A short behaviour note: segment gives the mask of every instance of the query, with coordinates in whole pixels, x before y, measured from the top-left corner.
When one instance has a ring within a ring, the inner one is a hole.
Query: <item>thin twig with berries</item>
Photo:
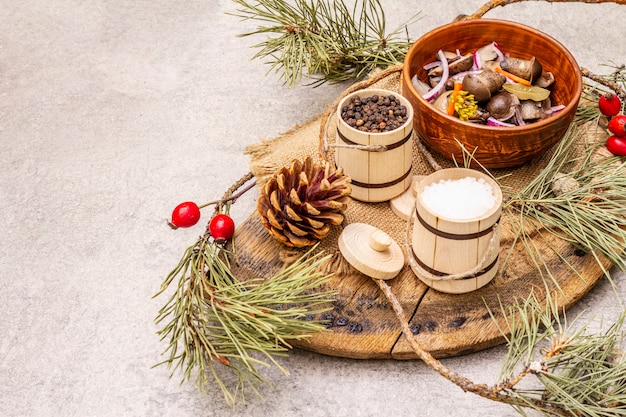
[[[175,285],[174,291],[155,319],[156,325],[163,325],[157,334],[168,343],[164,353],[165,359],[156,366],[165,364],[173,376],[176,371],[182,371],[182,382],[190,380],[194,374],[199,391],[205,391],[210,378],[220,387],[227,403],[233,405],[239,401],[245,402],[245,391],[249,388],[260,395],[259,387],[267,382],[259,371],[259,367],[275,366],[287,374],[276,358],[286,355],[290,347],[289,341],[306,338],[324,329],[324,325],[308,318],[328,310],[335,292],[322,287],[331,276],[321,274],[319,266],[329,258],[321,252],[314,253],[314,247],[297,261],[271,277],[240,281],[231,271],[229,260],[234,253],[225,245],[233,234],[235,226],[222,217],[231,218],[220,212],[220,206],[231,204],[253,185],[246,186],[239,192],[235,191],[253,177],[247,175],[230,188],[222,199],[215,201],[216,212],[203,235],[185,251],[179,263],[169,274],[154,297],[162,295],[170,286]],[[236,378],[235,385],[226,381],[228,372]]]

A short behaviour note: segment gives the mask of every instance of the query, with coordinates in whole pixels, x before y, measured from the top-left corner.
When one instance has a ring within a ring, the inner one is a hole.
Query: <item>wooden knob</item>
[[[374,279],[391,279],[398,275],[405,262],[403,253],[399,245],[385,232],[371,225],[360,223],[354,223],[346,226],[339,237],[338,244],[340,250],[345,259],[360,272]]]
[[[374,229],[370,234],[369,244],[371,248],[378,252],[381,252],[387,249],[391,245],[392,241],[391,237],[386,233],[379,229]]]

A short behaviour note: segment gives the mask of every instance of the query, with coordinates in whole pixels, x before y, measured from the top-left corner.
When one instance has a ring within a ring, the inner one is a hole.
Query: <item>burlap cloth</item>
[[[294,127],[277,138],[262,141],[258,144],[249,146],[245,151],[251,156],[251,170],[257,178],[257,182],[261,186],[281,167],[289,165],[293,159],[303,160],[308,155],[317,156],[320,161],[326,160],[333,162],[334,158],[332,145],[335,141],[336,124],[335,113],[338,102],[351,92],[367,87],[380,88],[401,93],[401,65],[373,74],[366,80],[355,84],[342,93],[328,108],[326,112],[317,116],[305,123]],[[375,203],[363,202],[352,199],[345,213],[344,225],[356,222],[368,223],[388,233],[404,249],[407,242],[407,223],[392,212],[389,202]],[[490,174],[497,178],[505,196],[516,192],[538,175],[550,159],[553,152],[549,151],[543,155],[520,167],[512,169],[489,170]],[[423,152],[424,147],[418,145],[419,139],[414,131],[412,171],[412,175],[427,175],[434,172],[433,164],[428,161],[429,156],[442,168],[455,167],[455,163],[438,155]],[[336,226],[327,238],[322,241],[320,249],[338,255],[337,241],[342,228]],[[345,262],[341,262],[341,257],[335,256],[333,264],[328,265],[330,272],[341,273],[344,268],[351,268]],[[503,213],[502,224],[507,225],[507,214]],[[462,165],[464,161],[459,161],[458,165]]]

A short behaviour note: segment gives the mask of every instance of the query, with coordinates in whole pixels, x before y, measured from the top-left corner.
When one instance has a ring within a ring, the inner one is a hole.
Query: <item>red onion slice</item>
[[[526,123],[523,118],[521,112],[521,106],[518,105],[517,107],[516,105],[514,117],[513,119],[518,126],[522,126],[526,124]]]
[[[554,113],[563,110],[566,106],[564,105],[554,105],[556,106],[552,106],[550,110],[550,113]]]
[[[482,66],[482,62],[480,56],[481,55],[477,52],[474,52],[473,55],[474,63],[474,67],[476,70],[480,70]]]
[[[515,124],[503,122],[498,120],[493,117],[489,117],[487,120],[487,125],[491,126],[502,127],[512,127],[516,126]]]
[[[440,65],[439,61],[434,61],[424,65],[423,66],[422,68],[427,71],[428,71],[431,69],[435,68]]]
[[[493,44],[495,53],[499,56],[498,57],[496,60],[498,62],[502,62],[500,61],[504,60],[504,54],[498,44],[494,41]]]
[[[477,75],[483,72],[483,70],[468,70],[470,71],[466,71],[462,72],[449,76],[449,79],[456,81],[462,81],[465,76],[468,75]]]
[[[424,100],[430,101],[437,97],[444,88],[449,76],[449,68],[447,60],[442,50],[438,50],[438,56],[442,67],[443,73],[441,79],[436,86],[423,96]]]

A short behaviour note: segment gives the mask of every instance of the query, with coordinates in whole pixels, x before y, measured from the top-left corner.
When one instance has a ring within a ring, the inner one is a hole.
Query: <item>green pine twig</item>
[[[545,304],[539,301],[534,294],[503,311],[508,323],[510,334],[507,339],[508,352],[503,362],[501,377],[497,386],[517,404],[516,409],[522,414],[521,407],[533,409],[547,415],[590,417],[609,416],[626,416],[626,363],[622,349],[624,335],[623,328],[626,312],[622,312],[614,324],[604,332],[590,333],[586,325],[574,327],[574,323],[568,324],[565,316],[561,316],[554,298],[548,293]],[[533,377],[531,388],[521,386],[521,382]]]
[[[228,261],[230,254],[207,234],[186,250],[178,266],[171,271],[155,297],[163,293],[175,282],[176,288],[155,319],[156,324],[162,326],[158,333],[163,341],[168,341],[164,360],[156,365],[166,365],[172,376],[179,370],[183,375],[181,383],[191,380],[194,373],[196,385],[200,391],[205,391],[211,377],[221,389],[227,403],[234,406],[239,399],[245,403],[245,393],[249,388],[260,396],[259,385],[270,383],[261,375],[260,367],[274,366],[284,373],[289,374],[277,361],[277,357],[284,356],[290,348],[289,341],[309,337],[325,328],[322,324],[309,318],[328,309],[328,303],[333,300],[334,292],[320,288],[331,276],[320,274],[318,267],[329,258],[310,250],[297,261],[266,280],[260,279],[241,282],[232,274]],[[234,386],[227,381],[227,372],[236,378]]]
[[[264,35],[268,38],[254,46],[259,49],[252,59],[265,59],[287,86],[294,86],[305,76],[312,78],[315,86],[328,82],[336,83],[360,79],[378,67],[383,68],[401,63],[412,42],[407,33],[407,26],[419,19],[420,13],[416,14],[390,33],[386,33],[386,25],[384,12],[378,0],[367,0],[355,3],[352,9],[339,0],[296,0],[292,5],[283,0],[261,0],[253,3],[245,0],[234,0],[240,7],[237,12],[232,14],[245,20],[255,20],[263,25],[239,36]]]
[[[596,105],[582,108],[576,120],[554,150],[554,154],[545,168],[522,190],[507,200],[504,209],[518,211],[523,217],[535,220],[546,230],[592,254],[601,266],[600,257],[604,257],[621,270],[626,270],[626,260],[624,256],[624,242],[626,242],[626,162],[618,157],[595,157],[596,152],[604,143],[581,143],[581,136],[590,129],[598,129],[599,113]],[[580,186],[556,196],[553,186],[558,174],[565,174]],[[524,229],[525,222],[519,221],[520,233],[530,233]]]

